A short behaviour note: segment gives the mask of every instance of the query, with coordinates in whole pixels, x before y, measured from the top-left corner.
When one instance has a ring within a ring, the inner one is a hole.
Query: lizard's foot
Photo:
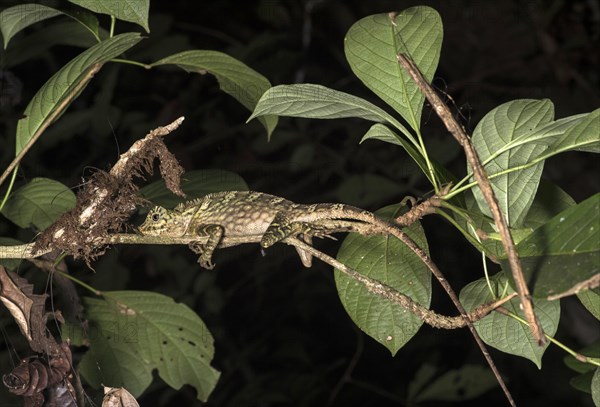
[[[214,268],[215,264],[211,262],[213,261],[212,260],[210,256],[206,256],[204,253],[199,257],[198,262],[201,266],[202,267],[206,269],[211,270]]]
[[[195,242],[191,242],[188,246],[195,254],[199,254],[198,262],[202,267],[210,270],[214,268],[214,264],[212,262],[212,253],[206,250],[205,245]]]

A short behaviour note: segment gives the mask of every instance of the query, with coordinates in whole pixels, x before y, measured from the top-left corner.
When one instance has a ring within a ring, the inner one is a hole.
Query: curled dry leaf
[[[105,393],[103,398],[102,407],[140,407],[137,401],[126,389],[121,387],[117,388],[104,386],[104,393]]]
[[[29,324],[33,301],[22,291],[18,287],[8,274],[4,267],[0,266],[0,299],[12,315],[24,336],[30,341],[32,340],[31,334],[30,323]]]

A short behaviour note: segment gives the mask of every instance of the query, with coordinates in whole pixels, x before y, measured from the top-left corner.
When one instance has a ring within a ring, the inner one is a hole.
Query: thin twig
[[[533,336],[540,346],[546,343],[542,328],[537,317],[534,312],[530,293],[525,280],[514,242],[505,218],[502,214],[501,210],[484,168],[469,138],[462,127],[456,120],[448,108],[433,89],[427,82],[410,58],[403,54],[397,54],[397,60],[413,79],[434,109],[448,130],[463,148],[468,161],[473,169],[474,176],[491,211],[502,241],[516,286],[523,310],[531,330]]]
[[[482,304],[469,313],[462,307],[461,315],[454,317],[444,316],[426,308],[420,304],[416,303],[413,299],[401,293],[394,288],[379,281],[366,276],[347,266],[343,263],[324,253],[302,241],[294,237],[288,237],[283,242],[301,249],[339,270],[354,280],[362,284],[368,291],[403,307],[432,327],[444,329],[452,329],[461,328],[465,326],[472,325],[472,321],[480,320],[491,312],[510,300],[516,296],[514,293],[499,300],[490,303]]]

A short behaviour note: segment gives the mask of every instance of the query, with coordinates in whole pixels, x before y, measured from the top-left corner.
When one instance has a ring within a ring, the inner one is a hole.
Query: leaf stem
[[[114,35],[114,33],[116,22],[116,17],[113,15],[111,15],[111,23],[110,27],[109,36],[111,39]]]
[[[151,69],[152,66],[148,64],[146,64],[139,62],[125,59],[115,58],[110,60],[113,62],[127,64],[141,67],[145,69]]]
[[[4,197],[1,203],[0,204],[0,210],[1,212],[6,203],[9,197],[11,192],[14,185],[14,181],[15,181],[18,170],[18,166],[15,166],[8,188]]]
[[[485,251],[483,245],[479,242],[466,230],[453,218],[445,212],[439,210],[435,213],[437,213],[445,219],[450,223],[458,230],[475,246],[477,250],[481,251]],[[442,206],[453,211],[459,216],[465,219],[467,223],[471,223],[471,219],[465,214],[459,208],[444,201],[442,204]]]
[[[96,289],[80,280],[75,277],[74,277],[69,274],[57,269],[54,270],[54,271],[64,277],[72,281],[93,293],[93,294],[98,296],[102,295],[102,292]]]

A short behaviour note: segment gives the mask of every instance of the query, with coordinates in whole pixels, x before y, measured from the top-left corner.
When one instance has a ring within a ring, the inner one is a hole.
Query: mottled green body
[[[212,268],[211,256],[222,238],[228,236],[262,235],[261,246],[265,248],[289,236],[301,235],[306,242],[310,243],[313,236],[323,237],[328,236],[328,230],[313,223],[316,218],[324,218],[333,209],[341,210],[345,205],[333,204],[317,204],[307,205],[294,203],[286,199],[258,192],[246,191],[229,191],[209,194],[202,198],[181,204],[171,211],[158,206],[151,210],[143,224],[139,228],[139,232],[144,235],[172,237],[185,237],[208,236],[207,244],[190,244],[191,249],[201,254],[199,261],[203,267]],[[303,252],[298,251],[305,266],[310,266],[310,256]]]

